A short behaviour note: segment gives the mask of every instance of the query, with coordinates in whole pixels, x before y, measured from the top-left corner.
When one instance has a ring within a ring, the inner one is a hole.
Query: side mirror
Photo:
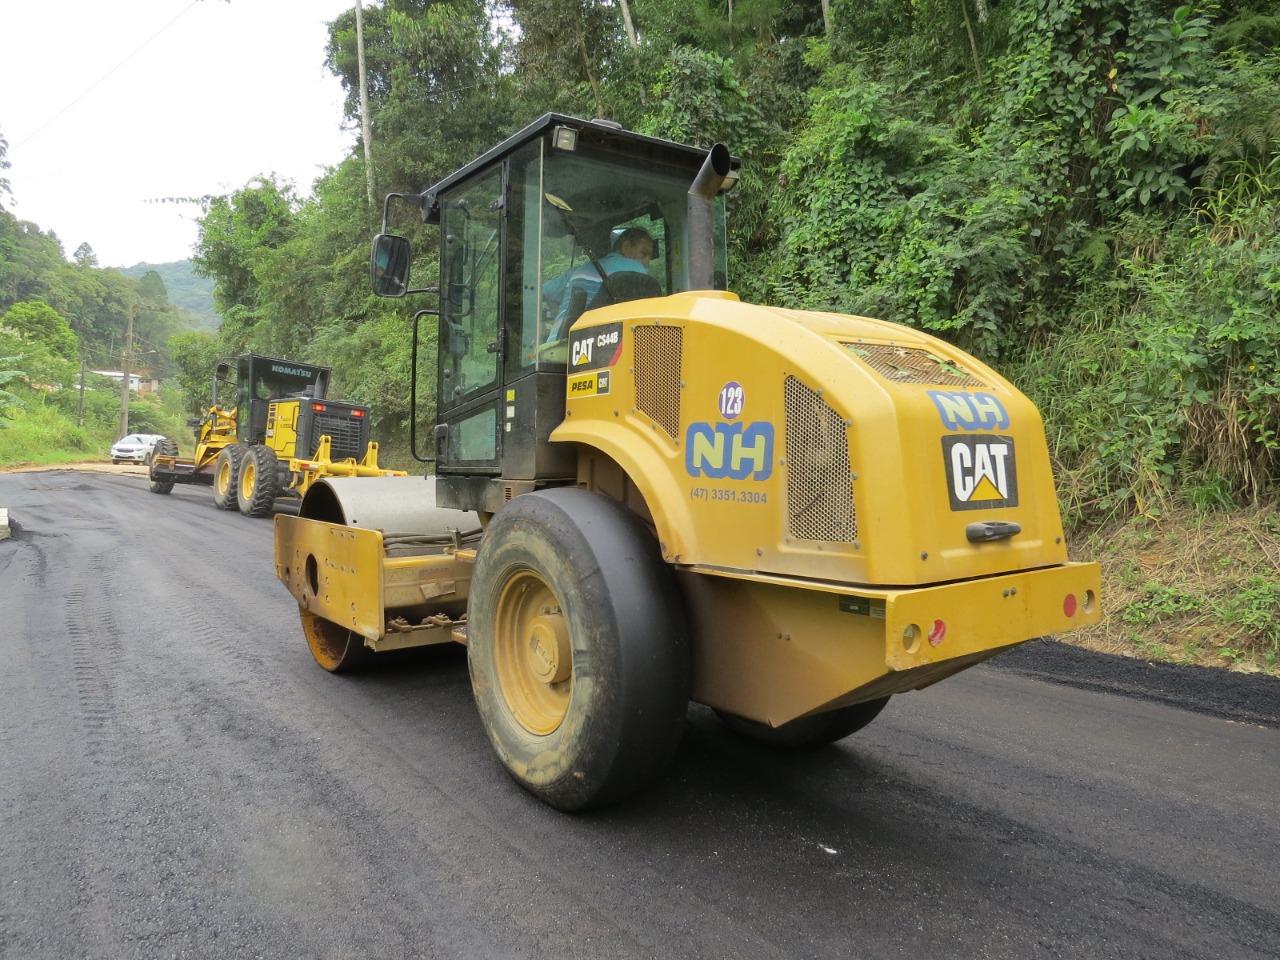
[[[371,282],[373,291],[377,296],[396,298],[403,297],[408,291],[411,253],[409,241],[403,237],[386,234],[380,234],[375,237],[370,267]]]

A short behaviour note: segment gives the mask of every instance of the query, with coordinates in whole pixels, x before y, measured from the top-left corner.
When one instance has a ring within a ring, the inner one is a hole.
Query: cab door
[[[504,233],[504,170],[500,164],[441,198],[442,275],[437,387],[438,421],[434,438],[439,472],[474,474],[497,474],[501,452],[499,380],[502,352],[501,328]]]

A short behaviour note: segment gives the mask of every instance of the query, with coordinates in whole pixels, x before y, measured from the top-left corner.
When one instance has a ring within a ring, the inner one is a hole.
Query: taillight
[[[928,636],[928,641],[930,645],[936,647],[942,643],[946,635],[947,627],[944,621],[936,618]]]

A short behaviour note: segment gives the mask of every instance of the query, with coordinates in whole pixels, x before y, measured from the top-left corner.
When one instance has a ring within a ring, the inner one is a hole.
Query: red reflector
[[[935,647],[942,643],[945,638],[947,628],[945,622],[939,619],[934,621],[933,626],[928,636],[928,641],[930,645]]]
[[[1069,618],[1074,617],[1077,611],[1077,599],[1074,594],[1069,594],[1064,598],[1063,609],[1064,615]]]
[[[318,403],[313,403],[311,406],[311,410],[319,412],[324,412],[326,409],[325,405]]]
[[[358,418],[365,417],[365,411],[357,409],[352,411],[352,416]]]

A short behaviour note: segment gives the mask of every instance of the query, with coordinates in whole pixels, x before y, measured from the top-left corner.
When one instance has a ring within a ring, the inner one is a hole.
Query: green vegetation
[[[177,262],[161,264],[140,263],[120,271],[126,276],[140,280],[153,270],[163,283],[169,303],[185,313],[188,324],[195,329],[216,334],[221,319],[214,307],[213,282],[209,278],[196,275],[189,259]]]
[[[1101,643],[1156,649],[1150,635],[1187,634],[1174,651],[1271,667],[1280,607],[1270,530],[1252,542],[1241,530],[1272,516],[1280,454],[1280,99],[1280,18],[1270,0],[1220,0],[1177,6],[1150,0],[658,0],[384,0],[363,11],[374,139],[372,173],[378,194],[423,188],[547,110],[606,117],[648,134],[706,144],[722,139],[744,160],[742,180],[730,196],[731,286],[751,301],[869,314],[927,329],[990,361],[1039,404],[1050,436],[1064,511],[1083,553],[1103,558],[1116,612]],[[408,309],[370,296],[366,276],[369,241],[381,209],[367,198],[362,145],[302,198],[296,186],[262,175],[224,197],[205,198],[195,268],[212,282],[222,327],[199,342],[154,327],[145,335],[187,391],[199,391],[206,355],[253,349],[332,365],[339,393],[375,406],[375,434],[393,459],[402,454],[407,428]],[[109,353],[136,281],[92,267],[91,250],[65,264],[56,241],[0,210],[0,310],[42,299],[81,340]],[[349,90],[345,120],[358,118],[354,9],[332,24],[328,63]],[[1217,527],[1233,534],[1183,578],[1171,575],[1177,532]],[[1149,570],[1124,551],[1145,532],[1163,541],[1161,564]],[[434,282],[433,240],[422,235],[415,281]]]
[[[1077,635],[1072,640],[1109,653],[1139,652],[1143,657],[1170,662],[1210,664],[1277,673],[1280,663],[1280,517],[1273,502],[1245,509],[1203,511],[1189,505],[1176,505],[1158,519],[1134,518],[1112,522],[1089,532],[1079,547],[1080,553],[1102,560],[1108,572],[1105,601],[1110,615],[1104,622]]]

